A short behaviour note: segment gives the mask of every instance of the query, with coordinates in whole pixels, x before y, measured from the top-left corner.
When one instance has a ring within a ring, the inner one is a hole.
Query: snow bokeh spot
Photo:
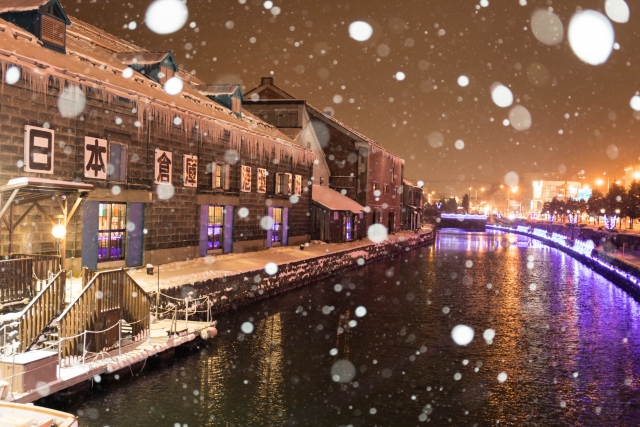
[[[356,374],[356,369],[352,362],[345,360],[337,360],[331,368],[331,377],[334,382],[345,383],[352,381]]]
[[[252,333],[254,329],[254,325],[250,322],[245,322],[241,325],[241,329],[244,334],[248,334]]]
[[[451,332],[451,336],[453,340],[457,345],[461,346],[465,346],[469,344],[473,340],[474,336],[474,330],[470,327],[466,325],[461,324],[454,327]]]
[[[640,111],[640,96],[636,95],[635,95],[631,98],[630,103],[630,105],[632,109],[636,111]]]
[[[266,264],[264,269],[267,274],[272,276],[276,274],[278,270],[278,266],[274,262],[270,262]]]
[[[469,78],[467,76],[463,75],[461,75],[460,77],[459,75],[457,82],[459,86],[464,87],[468,86],[469,82]]]
[[[368,40],[372,36],[373,32],[373,27],[366,22],[362,21],[355,21],[349,25],[349,33],[350,37],[357,41],[362,42]]]
[[[367,231],[367,235],[370,240],[374,243],[381,243],[388,239],[388,233],[387,229],[384,225],[380,224],[372,224]]]
[[[497,378],[500,383],[504,383],[507,380],[508,376],[506,372],[501,372],[498,376]]]
[[[531,29],[537,40],[544,44],[552,46],[560,43],[563,41],[564,33],[564,27],[559,17],[552,12],[545,9],[539,9],[532,14],[531,21]]]
[[[605,11],[608,17],[613,21],[619,23],[624,23],[628,22],[630,13],[628,6],[624,0],[605,0]]]
[[[358,306],[355,311],[355,315],[358,317],[362,317],[366,315],[367,313],[367,311],[365,307],[363,306]]]
[[[606,62],[613,49],[614,37],[614,30],[612,24],[602,13],[592,10],[587,10],[576,13],[572,18],[569,25],[568,34],[569,43],[576,56],[583,61],[591,65],[598,65]]]
[[[512,127],[517,130],[522,131],[526,130],[530,128],[532,124],[532,118],[530,113],[525,107],[520,105],[516,105],[510,110],[509,115],[509,121]]]
[[[504,175],[504,182],[507,186],[512,187],[518,185],[519,181],[519,177],[517,173],[515,171],[511,171]]]
[[[164,85],[164,90],[167,94],[172,95],[176,95],[180,93],[183,89],[183,81],[178,76],[174,76],[167,80],[165,84]]]
[[[160,200],[167,200],[172,198],[175,192],[175,189],[172,183],[162,183],[157,185],[156,191],[157,195]]]
[[[405,79],[406,77],[405,73],[401,71],[398,71],[395,75],[396,80],[401,81]]]
[[[498,106],[502,108],[508,107],[512,104],[514,99],[511,90],[502,84],[496,81],[491,87],[491,94],[493,102]]]
[[[86,101],[86,97],[82,89],[75,85],[70,85],[65,87],[58,100],[58,109],[61,115],[66,118],[74,118],[81,114],[85,107]]]
[[[439,148],[443,146],[444,142],[444,137],[442,133],[437,131],[432,131],[427,137],[427,141],[429,145],[433,148]]]
[[[6,71],[5,78],[5,82],[8,84],[12,85],[18,82],[19,78],[20,80],[21,73],[19,68],[15,66],[10,66]]]
[[[457,150],[460,150],[464,149],[465,145],[464,141],[459,139],[455,141],[454,145]]]
[[[490,345],[492,344],[496,334],[494,329],[488,328],[490,329],[486,329],[483,333],[483,337],[487,344]]]
[[[243,207],[238,210],[238,216],[241,218],[246,218],[249,214],[249,209],[245,207]]]
[[[265,230],[269,230],[272,229],[274,222],[273,218],[269,216],[263,216],[260,220],[260,224],[261,228]]]
[[[188,11],[186,3],[180,0],[155,0],[147,9],[145,17],[145,23],[149,29],[158,34],[169,34],[179,30],[187,22],[188,16]]]

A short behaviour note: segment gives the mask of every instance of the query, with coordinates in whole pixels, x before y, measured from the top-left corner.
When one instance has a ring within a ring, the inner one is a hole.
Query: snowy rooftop
[[[209,84],[207,85],[199,86],[197,89],[204,95],[216,96],[217,95],[232,95],[240,86],[240,84]]]
[[[354,213],[361,213],[365,208],[353,200],[337,191],[325,186],[313,185],[312,194],[312,200],[317,203],[333,211],[350,211]]]
[[[67,33],[66,54],[56,52],[39,45],[36,37],[15,25],[0,18],[0,61],[17,65],[21,68],[23,81],[31,82],[31,89],[39,92],[38,85],[45,86],[49,76],[74,84],[93,87],[105,93],[130,99],[137,104],[139,115],[154,112],[168,116],[178,113],[183,117],[182,126],[186,128],[198,125],[201,129],[221,132],[225,128],[237,133],[236,141],[240,140],[241,133],[251,135],[277,147],[289,149],[295,152],[295,158],[309,160],[313,155],[272,126],[254,117],[240,119],[230,110],[215,103],[201,94],[191,84],[186,84],[178,95],[168,95],[162,86],[138,72],[128,78],[121,73],[128,67],[112,55],[117,52],[131,51],[139,48],[93,27],[85,25],[74,19]]]

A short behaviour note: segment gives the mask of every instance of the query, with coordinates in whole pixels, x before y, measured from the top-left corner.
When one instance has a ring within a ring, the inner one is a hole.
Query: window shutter
[[[227,190],[229,189],[230,185],[229,186],[230,176],[230,170],[231,168],[229,164],[225,164],[224,167],[224,189]]]
[[[119,181],[122,182],[126,182],[127,162],[128,156],[127,158],[128,147],[123,145],[122,147],[121,145],[120,166],[120,172]]]
[[[46,15],[41,15],[42,23],[41,39],[48,42],[64,47],[65,43],[65,37],[66,27],[65,23],[54,18]]]
[[[108,170],[113,171],[109,175],[109,179],[115,181],[120,181],[121,167],[121,146],[112,142],[109,146],[109,162],[111,166]]]
[[[217,164],[216,162],[212,162],[211,171],[212,175],[211,180],[211,185],[212,189],[215,189],[216,187],[216,174]]]

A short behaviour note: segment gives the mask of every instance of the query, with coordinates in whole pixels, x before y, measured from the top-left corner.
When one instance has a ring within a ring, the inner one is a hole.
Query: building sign
[[[31,126],[25,126],[24,147],[24,168],[25,172],[32,172],[48,174],[53,174],[54,156],[54,131],[49,129],[40,128]]]
[[[183,164],[184,186],[187,187],[197,187],[197,173],[198,161],[197,156],[191,155],[183,155]]]
[[[262,168],[258,168],[257,171],[257,192],[260,193],[266,193],[267,179],[267,170]]]
[[[155,171],[154,175],[156,184],[167,183],[171,183],[172,169],[172,154],[170,151],[166,151],[157,149],[155,151]]]
[[[84,150],[84,177],[105,180],[107,176],[107,170],[106,166],[107,162],[107,140],[90,137],[85,137]]]
[[[250,192],[251,190],[251,167],[247,166],[242,166],[241,169],[241,191],[246,192]]]

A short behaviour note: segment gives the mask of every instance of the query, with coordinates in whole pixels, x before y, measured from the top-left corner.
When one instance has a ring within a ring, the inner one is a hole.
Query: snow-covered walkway
[[[159,280],[161,289],[173,287],[219,277],[234,275],[239,273],[263,269],[270,262],[281,265],[306,259],[311,259],[324,255],[374,244],[368,239],[354,242],[329,244],[311,244],[301,251],[299,247],[288,246],[272,248],[259,252],[237,253],[209,256],[186,261],[175,262],[161,265],[158,280],[158,266],[154,266],[154,276],[147,275],[145,269],[130,270],[130,274],[139,285],[147,292],[152,292],[157,290]],[[416,235],[413,232],[403,231],[387,237],[391,241],[405,238]],[[425,226],[420,233],[427,233],[431,231],[430,226]]]

